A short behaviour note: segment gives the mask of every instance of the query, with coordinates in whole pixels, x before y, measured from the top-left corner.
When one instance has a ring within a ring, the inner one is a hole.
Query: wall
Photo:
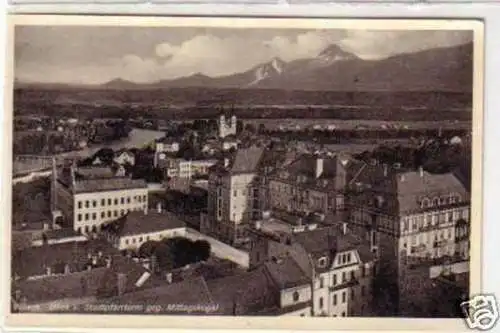
[[[185,237],[193,241],[200,240],[204,240],[208,241],[211,245],[211,251],[216,257],[229,260],[235,263],[244,268],[249,268],[249,253],[232,247],[213,238],[202,234],[195,230],[188,228],[187,227]]]
[[[280,302],[281,307],[287,307],[295,304],[300,303],[306,302],[311,300],[311,289],[309,284],[287,289],[281,291]],[[298,293],[299,297],[297,301],[294,301],[293,297],[296,292]]]
[[[134,235],[120,237],[118,244],[118,249],[121,250],[127,249],[134,250],[139,249],[142,244],[150,240],[161,241],[159,240],[177,237],[186,237],[186,227],[181,227],[183,228],[169,229],[159,231]]]

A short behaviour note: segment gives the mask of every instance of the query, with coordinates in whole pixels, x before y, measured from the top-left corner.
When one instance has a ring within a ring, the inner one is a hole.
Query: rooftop
[[[262,157],[264,152],[264,148],[258,147],[253,146],[253,147],[238,150],[234,161],[230,170],[234,173],[249,173],[256,172],[260,161]]]
[[[156,211],[151,210],[146,214],[140,211],[133,211],[121,218],[106,225],[105,229],[110,230],[120,236],[124,236],[137,235],[174,229],[186,227],[185,223],[172,213],[168,212],[163,212],[159,213]]]
[[[308,284],[309,280],[308,278],[295,261],[291,256],[287,256],[283,258],[277,258],[273,260],[266,262],[265,265],[273,280],[280,289],[285,289],[292,288]]]
[[[125,289],[126,292],[151,287],[159,282],[151,275],[139,289],[135,284],[147,270],[140,265],[120,255],[113,256],[111,267],[101,267],[67,274],[48,277],[42,279],[14,281],[12,288],[13,293],[20,293],[20,297],[24,299],[28,303],[38,303],[61,299],[91,297],[104,298],[115,296],[117,292],[117,273],[125,274],[126,278]]]
[[[67,263],[72,271],[86,270],[86,266],[90,261],[89,254],[95,256],[101,252],[103,258],[109,255],[113,255],[119,253],[104,240],[99,239],[80,242],[71,242],[55,244],[26,248],[13,253],[12,268],[12,274],[21,277],[26,277],[44,275],[47,267],[51,267],[54,274],[64,271],[64,267]]]

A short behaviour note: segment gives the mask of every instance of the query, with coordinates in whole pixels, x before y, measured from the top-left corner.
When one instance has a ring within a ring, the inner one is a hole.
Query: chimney
[[[162,213],[162,206],[161,202],[158,202],[157,205],[157,211],[158,213]]]
[[[419,169],[419,173],[420,177],[423,177],[424,175],[424,171],[422,166],[420,166]]]
[[[323,158],[318,158],[320,157],[316,158],[316,168],[315,172],[316,178],[319,178],[322,174],[323,172],[324,162]]]
[[[387,164],[384,164],[383,167],[383,171],[384,177],[387,177],[388,173],[388,168]]]
[[[46,269],[46,275],[50,276],[51,274],[52,276],[52,271],[50,266],[47,266]]]
[[[43,230],[45,231],[49,230],[49,224],[47,223],[43,223]]]
[[[347,233],[347,223],[344,222],[342,225],[342,231],[343,235],[346,235]]]
[[[166,274],[166,279],[168,283],[172,283],[173,279],[172,273],[170,272]]]
[[[265,221],[266,220],[270,219],[271,216],[271,212],[267,210],[265,211],[263,211],[262,213],[262,217]]]
[[[71,272],[71,270],[69,264],[65,264],[64,270],[64,274],[70,274]]]
[[[122,273],[117,273],[117,290],[118,296],[120,296],[124,294],[126,290],[127,277],[126,274]]]

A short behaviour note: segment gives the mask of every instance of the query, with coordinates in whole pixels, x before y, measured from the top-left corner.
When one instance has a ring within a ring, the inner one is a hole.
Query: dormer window
[[[318,267],[322,268],[326,267],[327,263],[327,258],[325,257],[321,257],[323,258],[318,259]]]
[[[439,198],[434,198],[432,202],[432,206],[436,207],[439,206]]]
[[[423,198],[421,202],[421,207],[424,208],[428,208],[430,205],[430,200],[427,198]]]

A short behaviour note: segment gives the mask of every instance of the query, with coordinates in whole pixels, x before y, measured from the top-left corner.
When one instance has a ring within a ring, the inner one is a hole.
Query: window
[[[77,221],[81,221],[82,219],[82,214],[78,214],[77,217]]]
[[[80,201],[78,201],[78,208],[81,209],[82,207],[82,202]]]
[[[115,216],[113,217],[117,217],[118,216],[118,212],[119,211],[115,210],[113,215]]]
[[[139,240],[139,242],[142,242],[143,241],[143,237],[140,237]]]
[[[124,197],[121,197],[120,202],[122,204],[124,204],[125,200]]]
[[[361,295],[364,296],[365,296],[365,286],[361,286]]]
[[[92,220],[96,220],[97,216],[97,214],[96,213],[92,213]]]
[[[296,302],[299,300],[299,294],[296,290],[293,294],[293,301]]]
[[[136,239],[134,238],[132,238],[132,243],[135,244],[136,243]]]
[[[105,199],[101,199],[101,206],[105,206],[106,202],[106,200]]]
[[[322,309],[324,305],[323,302],[323,297],[320,297],[319,302],[319,308]]]
[[[323,257],[319,259],[318,262],[318,266],[322,268],[324,268],[325,267],[327,263],[327,258],[325,257]]]
[[[127,245],[129,244],[129,240],[127,238],[125,241],[126,246]]]
[[[351,299],[354,300],[355,298],[355,292],[353,288],[351,291]]]
[[[346,301],[346,292],[344,292],[346,291],[342,292],[342,303],[345,303]]]
[[[143,201],[146,202],[147,201],[147,197],[145,194],[143,197]]]
[[[337,283],[337,278],[336,274],[333,274],[333,285],[334,287]]]
[[[236,197],[237,195],[237,190],[234,190],[233,192],[233,196]]]
[[[127,203],[130,203],[131,202],[131,198],[129,197],[127,197]]]
[[[366,276],[366,269],[364,265],[361,267],[361,276],[364,277]]]
[[[118,205],[118,200],[116,197],[114,200],[114,205]]]
[[[107,217],[110,218],[112,214],[112,212],[110,211],[107,212]]]
[[[85,215],[85,221],[88,221],[89,219],[89,215],[87,212]]]
[[[355,270],[351,271],[351,280],[355,280],[355,271],[353,271]]]
[[[430,204],[429,199],[425,198],[423,199],[421,204],[422,208],[426,208],[429,207]]]
[[[87,199],[85,202],[85,207],[88,208],[89,208],[89,202]]]
[[[342,281],[343,283],[346,282],[346,273],[344,272],[342,272]]]
[[[82,229],[80,226],[77,230],[77,233],[80,234],[82,233]]]
[[[120,214],[122,217],[125,213],[123,209],[120,210]]]
[[[84,229],[86,234],[87,233],[89,232],[89,227],[87,226],[86,225]]]
[[[334,306],[337,305],[337,294],[334,294],[333,297],[333,304]]]
[[[344,312],[342,312],[342,317],[345,317],[346,315],[346,313]]]
[[[97,205],[97,201],[95,200],[92,201],[92,206],[95,208]]]
[[[111,205],[112,203],[112,199],[108,199],[108,205]]]
[[[351,253],[348,253],[346,256],[347,259],[346,260],[347,263],[350,263],[351,261]]]
[[[105,218],[105,212],[101,212],[101,219]]]
[[[323,277],[320,277],[320,288],[324,288],[324,281]]]

